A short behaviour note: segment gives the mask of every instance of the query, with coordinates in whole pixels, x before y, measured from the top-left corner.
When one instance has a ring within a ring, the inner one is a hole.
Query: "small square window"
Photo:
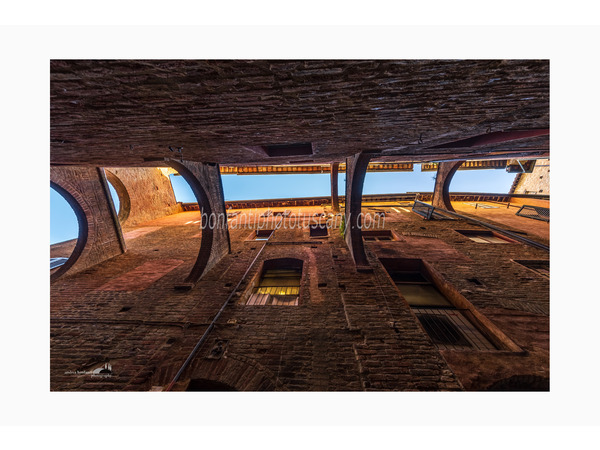
[[[254,240],[268,240],[271,236],[274,230],[270,229],[262,229],[258,230],[255,230],[254,236]]]
[[[391,241],[395,240],[393,233],[389,230],[363,230],[362,232],[363,240],[368,241]]]
[[[324,224],[311,224],[310,226],[309,224],[310,237],[327,237],[328,235],[328,230],[326,225]]]

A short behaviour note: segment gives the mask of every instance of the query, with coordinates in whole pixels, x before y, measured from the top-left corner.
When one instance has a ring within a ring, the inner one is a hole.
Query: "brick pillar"
[[[66,263],[51,275],[51,281],[55,281],[59,277],[68,271],[72,275],[125,252],[126,249],[118,219],[111,200],[103,169],[89,166],[51,166],[50,171],[51,187],[55,188],[69,203],[75,212],[79,225],[79,233],[76,246]]]
[[[332,211],[335,213],[339,212],[339,207],[338,184],[338,179],[339,163],[332,163],[331,166],[331,195]]]
[[[452,179],[456,171],[465,161],[452,161],[450,162],[441,162],[439,163],[436,177],[434,190],[432,200],[432,206],[450,211],[455,211],[451,204],[449,192],[449,187]]]
[[[176,288],[191,289],[222,257],[230,252],[230,241],[227,223],[227,214],[225,206],[221,176],[218,164],[208,164],[197,162],[168,160],[169,164],[182,176],[190,186],[198,202],[202,219],[202,229],[200,250],[195,264],[187,278]]]
[[[365,252],[361,231],[362,221],[361,217],[362,199],[362,191],[367,168],[371,156],[361,153],[346,159],[346,182],[345,205],[345,239],[358,271],[364,271],[371,270]]]

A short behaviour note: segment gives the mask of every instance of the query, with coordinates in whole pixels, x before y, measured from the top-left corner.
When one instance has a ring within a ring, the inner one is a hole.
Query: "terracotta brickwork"
[[[242,282],[191,363],[185,370],[173,390],[185,390],[191,380],[212,380],[238,390],[482,390],[515,376],[547,380],[549,376],[548,327],[549,323],[548,280],[515,263],[512,259],[548,259],[548,253],[519,243],[480,244],[453,230],[474,227],[461,221],[441,220],[426,221],[414,213],[392,208],[374,208],[386,211],[385,228],[394,231],[394,241],[365,242],[366,254],[373,273],[359,273],[339,229],[330,229],[328,238],[310,239],[307,219],[300,228],[276,230],[269,241],[249,240],[254,228],[241,224],[239,214],[230,223],[231,250],[188,292],[173,289],[194,265],[200,242],[197,223],[199,212],[181,213],[143,224],[156,229],[129,241],[128,252],[78,274],[63,277],[51,287],[51,389],[56,390],[136,390],[165,389],[233,290]],[[430,264],[446,282],[505,334],[520,351],[441,351],[432,343],[378,259],[398,257],[420,258]],[[266,260],[291,257],[303,260],[303,266],[298,306],[247,306],[243,301]],[[135,271],[164,260],[164,276],[124,290],[102,289]],[[112,366],[110,377],[90,374],[108,362]],[[320,206],[300,208],[308,215],[324,211]],[[267,209],[251,210],[258,217]],[[183,261],[178,265],[165,265],[172,260]],[[292,216],[298,216],[300,209],[292,209]]]
[[[550,163],[549,159],[541,159],[536,161],[533,171],[530,173],[523,173],[520,177],[514,191],[515,194],[539,194],[550,195]]]
[[[107,175],[112,173],[122,182],[129,200],[127,218],[121,223],[125,230],[150,220],[183,211],[176,200],[169,179],[160,168],[143,167],[129,168],[119,167],[121,168],[106,168]],[[120,197],[121,206],[125,203]]]
[[[108,187],[105,180],[103,170],[95,167],[51,166],[50,179],[58,189],[62,189],[75,205],[71,205],[75,210],[80,229],[80,235],[70,260],[53,274],[53,279],[68,269],[69,273],[73,273],[84,270],[124,252],[125,247],[120,226],[114,209],[108,197]]]

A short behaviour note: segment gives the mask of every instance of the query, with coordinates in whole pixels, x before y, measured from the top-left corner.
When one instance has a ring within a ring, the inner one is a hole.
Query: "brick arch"
[[[236,391],[266,391],[285,390],[281,382],[278,382],[275,375],[257,363],[252,361],[245,361],[243,357],[239,357],[232,355],[227,355],[227,357],[216,360],[197,360],[197,366],[192,371],[188,381],[201,379],[225,385]]]
[[[74,251],[71,258],[55,272],[51,274],[51,283],[67,272],[71,274],[86,269],[125,252],[126,249],[118,220],[108,197],[110,195],[103,170],[97,167],[77,166],[51,166],[50,175],[51,187],[58,187],[57,191],[63,195],[74,209],[80,225],[80,235]]]
[[[207,226],[206,219],[211,217],[214,212],[208,193],[196,175],[184,164],[170,159],[168,163],[173,168],[183,177],[190,187],[196,198],[201,213],[202,223],[201,221],[202,228],[200,248],[196,261],[190,273],[183,282],[185,283],[194,284],[201,278],[207,268],[213,249],[215,238],[214,228]]]
[[[55,189],[69,204],[75,213],[79,227],[77,241],[74,249],[66,262],[53,273],[50,278],[51,282],[56,280],[70,269],[76,262],[84,251],[88,240],[89,232],[89,222],[87,217],[89,213],[89,209],[83,199],[70,183],[63,181],[59,184],[51,179],[50,184],[51,188]]]
[[[130,214],[131,208],[131,200],[127,189],[121,180],[112,172],[106,169],[105,168],[105,172],[107,179],[115,189],[118,195],[119,199],[119,205],[118,218],[121,224],[125,223],[128,218]]]
[[[285,257],[287,258],[276,258],[268,259],[264,261],[262,267],[263,271],[269,269],[275,269],[283,267],[290,268],[298,269],[302,271],[304,263],[304,259]]]
[[[367,169],[370,159],[368,154],[362,153],[346,159],[346,185],[345,218],[345,232],[344,236],[358,271],[369,270],[370,265],[367,258],[362,237],[362,192]]]
[[[461,160],[462,161],[442,162],[438,163],[438,168],[436,176],[434,191],[432,199],[432,206],[450,211],[455,211],[451,204],[449,190],[452,179],[457,170],[465,162]]]
[[[515,375],[496,382],[486,388],[487,391],[549,391],[549,380],[548,378],[536,375]]]

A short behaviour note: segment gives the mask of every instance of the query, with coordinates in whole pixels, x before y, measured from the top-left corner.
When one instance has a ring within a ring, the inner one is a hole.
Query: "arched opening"
[[[204,273],[208,265],[212,255],[215,239],[215,230],[210,221],[216,218],[207,192],[193,171],[184,164],[170,159],[169,165],[178,172],[191,190],[195,198],[201,213],[201,230],[200,234],[201,238],[199,253],[195,263],[190,273],[186,278],[182,287],[187,288],[198,281]],[[173,184],[173,177],[171,181]]]
[[[303,265],[303,261],[295,258],[278,258],[265,261],[259,274],[255,279],[246,295],[243,296],[245,304],[251,306],[263,306],[267,305],[276,306],[298,306],[299,299]]]
[[[67,271],[74,264],[81,254],[85,246],[87,240],[88,230],[87,218],[81,206],[75,198],[65,189],[55,183],[51,182],[51,226],[50,259],[51,280],[54,280]]]
[[[105,172],[108,183],[112,201],[117,212],[119,221],[122,225],[128,219],[131,208],[131,201],[127,190],[125,186],[119,178],[115,174],[110,171],[105,169]]]
[[[549,379],[541,376],[533,375],[515,375],[508,378],[495,382],[486,389],[488,391],[549,391],[550,389]]]
[[[435,172],[426,171],[422,171],[422,164],[414,163],[412,171],[384,172],[366,172],[362,195],[397,194],[419,192],[433,192],[435,181]],[[345,185],[345,178],[343,182]]]
[[[212,380],[206,379],[192,379],[187,387],[186,391],[238,391],[231,386],[224,383]]]
[[[508,194],[516,175],[515,173],[508,172],[502,168],[496,169],[462,169],[457,170],[451,180],[450,185],[449,192],[454,193],[460,192],[465,193]]]

